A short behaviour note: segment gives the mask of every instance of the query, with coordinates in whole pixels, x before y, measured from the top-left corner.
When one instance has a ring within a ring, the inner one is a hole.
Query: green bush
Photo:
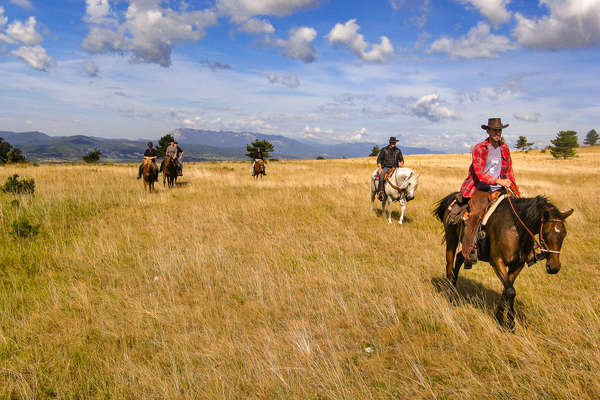
[[[31,225],[29,221],[26,217],[21,217],[21,218],[12,222],[11,227],[11,231],[9,232],[13,237],[18,238],[16,237],[26,238],[34,236],[38,234],[40,225],[41,224]]]
[[[0,189],[5,193],[24,194],[33,194],[35,189],[35,183],[33,178],[19,180],[19,174],[14,174],[11,176],[9,176],[4,184]]]

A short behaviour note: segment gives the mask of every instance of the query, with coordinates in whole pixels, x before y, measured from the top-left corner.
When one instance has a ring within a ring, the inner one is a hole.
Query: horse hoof
[[[392,220],[388,220],[388,224],[391,224],[389,225],[393,224]]]
[[[404,224],[402,223],[404,222],[399,220],[398,223],[400,225]]]

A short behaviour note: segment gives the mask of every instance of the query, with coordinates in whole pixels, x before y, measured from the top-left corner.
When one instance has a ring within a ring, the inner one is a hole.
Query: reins
[[[535,237],[535,236],[522,220],[519,215],[516,211],[512,202],[511,197],[514,193],[510,188],[506,189],[509,191],[511,195],[507,196],[509,204],[514,214],[520,223],[525,229],[533,239],[537,248],[542,252],[560,254],[560,251],[557,251],[548,249],[543,238],[543,226],[544,222],[562,222],[562,219],[544,219],[542,216],[539,234],[540,240],[539,242]]]
[[[412,176],[414,173],[414,171],[411,171],[411,172],[404,180],[400,187],[397,186],[393,184],[390,180],[390,178],[388,178],[386,182],[394,189],[399,192],[400,192],[406,189],[404,186]],[[396,171],[395,170],[393,174],[394,176],[397,170]]]

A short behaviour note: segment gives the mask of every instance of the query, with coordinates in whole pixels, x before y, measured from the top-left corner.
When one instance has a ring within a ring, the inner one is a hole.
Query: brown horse
[[[567,233],[564,220],[572,214],[573,209],[562,213],[544,197],[538,196],[534,198],[519,198],[503,200],[490,217],[485,227],[485,238],[479,241],[479,259],[490,263],[504,287],[502,298],[495,315],[499,325],[513,330],[515,317],[514,302],[516,294],[513,284],[528,258],[537,243],[541,253],[536,256],[537,260],[546,259],[546,269],[549,274],[556,274],[561,268],[559,256],[563,241]],[[455,259],[456,249],[459,243],[463,223],[461,218],[457,218],[458,222],[448,216],[457,193],[451,193],[437,203],[433,212],[444,225],[446,248],[446,277],[455,287],[460,269],[465,260],[460,252]],[[504,313],[508,305],[507,322],[504,322]],[[539,242],[535,238],[536,232],[539,236]]]
[[[171,188],[175,185],[177,178],[177,167],[175,159],[169,156],[165,156],[163,164],[163,187],[167,182],[169,188]]]
[[[253,171],[252,175],[253,175],[255,179],[258,179],[259,175],[262,180],[262,176],[266,175],[265,170],[265,164],[263,160],[261,159],[257,159],[259,160],[256,160],[253,167]]]
[[[158,158],[154,156],[152,157],[144,156],[144,163],[142,168],[142,172],[144,185],[144,189],[147,190],[148,187],[150,192],[152,192],[154,188],[154,184],[158,177],[158,169],[152,160]]]

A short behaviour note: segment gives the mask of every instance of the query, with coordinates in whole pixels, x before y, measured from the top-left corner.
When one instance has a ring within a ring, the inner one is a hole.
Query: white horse
[[[401,214],[398,223],[402,225],[407,202],[414,199],[414,193],[418,186],[418,180],[419,174],[416,174],[412,169],[403,167],[396,169],[384,184],[384,198],[382,202],[382,213],[387,213],[388,224],[392,224],[391,214],[392,212],[392,202],[396,201],[400,202],[401,208]],[[377,170],[372,174],[371,183],[371,198],[372,208],[375,209],[374,201],[377,193],[379,179],[375,178]],[[389,198],[391,204],[386,211],[386,205]]]

